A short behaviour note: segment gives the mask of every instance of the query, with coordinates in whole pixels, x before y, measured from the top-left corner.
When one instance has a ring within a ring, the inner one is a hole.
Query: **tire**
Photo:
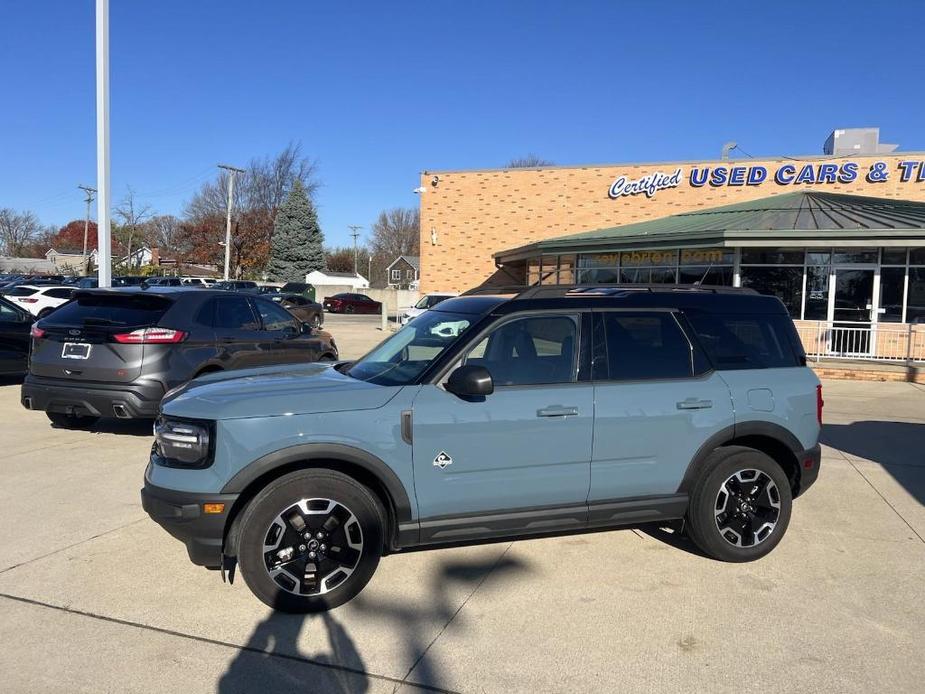
[[[54,309],[50,308],[43,308],[37,315],[37,320],[40,320],[46,317],[52,313]]]
[[[355,312],[355,308],[349,305],[344,308],[344,313],[347,314],[352,314]]]
[[[86,428],[93,425],[98,421],[99,417],[91,416],[70,415],[58,412],[46,412],[47,417],[51,421],[52,425],[58,428],[75,429]]]
[[[243,512],[237,555],[242,575],[254,595],[268,606],[285,612],[302,613],[325,611],[347,602],[359,593],[374,574],[382,552],[385,523],[384,514],[378,501],[368,489],[350,477],[335,471],[312,469],[290,473],[275,480],[256,495]],[[316,553],[314,558],[308,558],[313,549]],[[265,554],[265,546],[272,547]]]
[[[336,360],[333,355],[329,354],[325,354],[320,357],[318,361],[321,362],[325,362],[329,363],[337,361]]]
[[[717,560],[729,562],[745,562],[760,559],[772,551],[782,539],[789,524],[792,508],[792,495],[789,480],[778,463],[762,452],[747,447],[731,446],[718,449],[708,458],[692,493],[687,518],[691,539],[707,555]]]

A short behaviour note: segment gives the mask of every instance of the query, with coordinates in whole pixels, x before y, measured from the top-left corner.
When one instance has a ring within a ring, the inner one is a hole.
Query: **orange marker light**
[[[206,514],[220,514],[224,512],[225,507],[225,503],[204,503],[203,506],[203,512]]]

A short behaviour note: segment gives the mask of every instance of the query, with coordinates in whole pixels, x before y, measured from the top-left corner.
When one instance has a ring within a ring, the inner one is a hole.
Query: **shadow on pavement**
[[[245,647],[238,654],[218,682],[217,691],[221,694],[241,694],[253,692],[267,692],[300,691],[337,694],[344,693],[361,694],[369,690],[369,680],[365,673],[365,665],[352,640],[342,625],[329,612],[313,615],[298,615],[273,612],[261,621],[254,630]],[[327,630],[330,652],[316,655],[301,655],[298,646],[302,626],[321,625]]]
[[[514,580],[529,569],[521,560],[508,557],[505,553],[498,559],[473,562],[453,560],[446,561],[431,576],[431,595],[426,601],[412,603],[401,598],[401,592],[396,590],[396,599],[387,601],[365,598],[362,593],[350,603],[360,614],[366,613],[377,619],[385,618],[393,623],[396,635],[400,638],[411,665],[404,677],[414,674],[411,684],[441,690],[446,686],[428,651],[438,635],[452,622],[456,629],[466,629],[469,625],[457,616],[465,602],[490,575],[493,580]],[[469,593],[461,605],[454,606],[451,596],[451,588],[461,588]],[[432,637],[434,622],[442,623],[443,627]]]
[[[435,622],[443,625],[437,634],[455,617],[460,608],[451,602],[450,587],[462,587],[470,595],[488,577],[510,577],[525,569],[521,561],[503,558],[484,562],[446,561],[434,572],[431,579],[432,595],[422,602],[404,600],[402,590],[394,590],[394,600],[366,599],[362,593],[338,611],[309,615],[298,615],[272,612],[256,626],[244,648],[238,653],[218,682],[217,691],[221,694],[234,694],[255,692],[304,691],[322,694],[361,693],[369,691],[370,683],[364,660],[346,629],[333,615],[352,615],[391,622],[396,638],[400,639],[412,665],[408,672],[415,671],[415,680],[428,688],[439,688],[441,677],[427,657]],[[299,639],[303,629],[325,628],[330,650],[321,654],[302,653],[299,648]]]
[[[850,455],[878,463],[921,504],[925,504],[925,424],[893,421],[861,421],[848,424],[824,424],[820,439],[822,443]]]

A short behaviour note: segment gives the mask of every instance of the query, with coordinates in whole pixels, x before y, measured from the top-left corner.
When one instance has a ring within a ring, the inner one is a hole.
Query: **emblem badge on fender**
[[[441,451],[435,458],[433,462],[433,466],[441,468],[439,469],[444,469],[453,462],[451,457],[444,451]]]

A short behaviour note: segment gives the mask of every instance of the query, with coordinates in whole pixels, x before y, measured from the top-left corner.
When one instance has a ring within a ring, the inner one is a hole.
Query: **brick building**
[[[910,324],[925,323],[925,153],[895,152],[895,145],[881,145],[877,129],[835,130],[826,142],[822,156],[496,170],[423,172],[421,180],[421,291],[462,291],[483,284],[688,282],[748,286],[780,296],[804,331],[810,321],[869,329],[873,324],[894,324],[897,332]],[[873,349],[875,340],[867,331],[851,349],[859,354]]]

